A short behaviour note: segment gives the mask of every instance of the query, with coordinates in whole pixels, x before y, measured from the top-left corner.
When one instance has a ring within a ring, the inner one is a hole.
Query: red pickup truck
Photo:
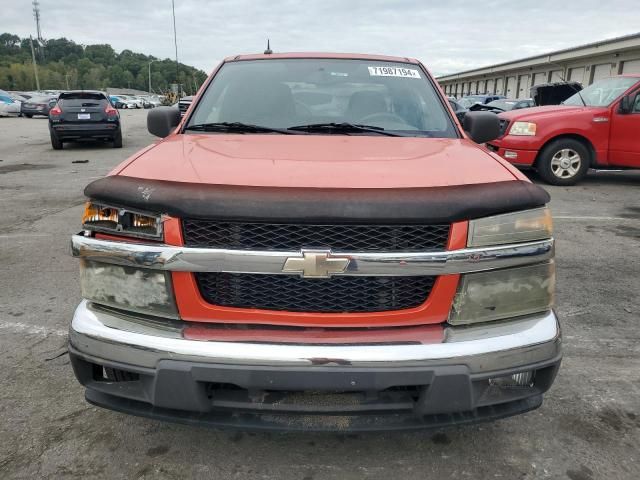
[[[536,168],[542,178],[549,183],[557,185],[573,185],[585,176],[589,168],[608,169],[640,168],[640,141],[638,137],[640,130],[640,74],[603,78],[570,97],[562,105],[538,107],[499,114],[502,133],[499,138],[488,143],[489,148],[515,165]]]
[[[182,119],[178,108],[160,107],[148,112],[149,131],[164,139],[134,155],[105,177],[88,185],[82,232],[72,238],[72,254],[80,260],[82,297],[71,324],[69,350],[73,367],[90,403],[119,411],[181,422],[257,429],[372,430],[443,426],[499,418],[536,409],[555,378],[561,359],[561,333],[554,311],[554,244],[548,194],[499,157],[478,145],[498,136],[498,116],[487,112],[469,112],[462,128],[433,78],[418,60],[385,56],[303,53],[234,56],[227,59],[214,71]]]

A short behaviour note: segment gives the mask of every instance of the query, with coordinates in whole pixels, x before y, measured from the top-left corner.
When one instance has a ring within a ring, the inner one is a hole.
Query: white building
[[[640,73],[640,33],[634,34],[504,63],[443,76],[437,78],[447,95],[458,97],[473,94],[497,94],[518,99],[530,97],[529,89],[532,85],[565,80],[577,81],[586,86],[603,77],[625,73]]]

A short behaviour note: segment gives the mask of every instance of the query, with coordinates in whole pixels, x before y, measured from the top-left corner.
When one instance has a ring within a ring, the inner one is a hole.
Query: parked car
[[[533,99],[516,100],[502,99],[500,100],[495,100],[487,104],[478,104],[472,105],[469,109],[473,111],[489,111],[493,113],[500,113],[506,111],[516,110],[524,108],[529,108],[535,106]]]
[[[0,90],[0,116],[21,116],[20,107],[20,103],[15,101],[8,93]]]
[[[450,97],[448,99],[450,105],[457,117],[460,122],[464,122],[464,117],[469,110],[461,105],[460,103]]]
[[[142,109],[143,107],[143,100],[140,98],[136,96],[132,95],[121,95],[121,98],[128,100],[129,104],[129,105],[133,104],[133,107],[129,106],[129,108],[133,108]]]
[[[134,109],[138,108],[138,103],[129,96],[120,96],[120,98],[122,105],[121,109]]]
[[[194,97],[192,96],[186,96],[181,98],[178,102],[178,106],[180,113],[181,116],[184,116],[192,102]]]
[[[546,182],[557,185],[574,185],[587,174],[589,168],[640,168],[640,142],[637,135],[640,130],[640,75],[623,75],[599,80],[565,100],[562,105],[537,107],[498,114],[501,124],[501,137],[488,143],[488,147],[510,162],[519,166],[534,167]]]
[[[465,108],[469,108],[475,104],[487,104],[493,101],[501,99],[505,99],[507,97],[500,95],[469,95],[459,99],[458,102]]]
[[[154,108],[154,105],[145,97],[140,97],[143,103],[143,108],[146,109]]]
[[[160,97],[154,95],[152,96],[147,97],[147,100],[152,104],[153,108],[160,106],[162,106],[162,101]]]
[[[552,225],[547,193],[478,145],[498,136],[498,115],[469,111],[461,129],[434,79],[420,62],[403,57],[295,53],[230,57],[222,62],[183,118],[176,107],[157,107],[146,114],[149,132],[164,139],[145,149],[87,187],[82,233],[72,237],[72,253],[81,259],[82,300],[73,317],[68,351],[76,377],[86,388],[86,399],[95,405],[154,418],[229,427],[344,431],[428,427],[500,418],[535,409],[554,380],[561,359],[561,335],[552,306],[554,278]]]
[[[31,118],[37,115],[44,116],[48,116],[50,109],[56,105],[57,97],[53,96],[34,96],[27,101],[21,104],[21,112],[24,117]]]
[[[27,102],[31,96],[19,93],[13,92],[9,92],[9,96],[13,99],[15,103],[17,103],[20,108],[20,111],[19,116],[22,116],[21,109],[21,107],[22,103]]]
[[[122,135],[119,114],[107,97],[103,92],[95,91],[70,91],[60,94],[57,104],[49,113],[49,128],[52,147],[56,149],[62,149],[64,142],[89,139],[111,141],[114,148],[122,148]]]
[[[123,103],[119,96],[111,95],[110,94],[109,99],[110,103],[117,109],[119,109],[123,108]]]

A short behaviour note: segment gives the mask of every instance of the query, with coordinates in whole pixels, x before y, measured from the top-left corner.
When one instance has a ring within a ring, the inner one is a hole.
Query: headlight
[[[175,302],[169,273],[146,269],[108,264],[86,260],[81,260],[80,269],[80,275],[82,294],[83,298],[100,304],[131,311],[172,318],[178,318],[177,308]]]
[[[555,285],[555,267],[553,261],[546,263],[463,275],[449,316],[449,323],[453,325],[460,325],[504,319],[548,311],[553,306]]]
[[[509,131],[509,135],[522,136],[535,136],[537,128],[537,126],[535,123],[525,122],[521,122],[515,121]]]
[[[85,209],[83,217],[83,229],[88,230],[123,235],[142,238],[157,239],[158,240],[162,239],[162,221],[160,215],[156,215],[148,213],[132,211],[128,209],[102,205],[92,202],[85,203]]]
[[[546,239],[552,237],[553,227],[552,217],[549,208],[540,208],[488,217],[469,221],[467,246],[475,247],[522,242]]]

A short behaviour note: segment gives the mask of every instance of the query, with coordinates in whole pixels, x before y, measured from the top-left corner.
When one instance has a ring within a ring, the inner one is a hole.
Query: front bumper
[[[360,344],[355,335],[352,343],[336,345],[226,342],[185,339],[179,322],[160,322],[122,315],[84,302],[77,307],[70,330],[70,354],[77,378],[87,389],[86,397],[89,402],[119,411],[156,418],[224,427],[262,429],[354,431],[432,427],[500,418],[537,408],[541,403],[543,393],[551,386],[561,360],[561,337],[558,322],[553,312],[507,321],[467,327],[447,327],[440,343]],[[528,387],[504,388],[489,384],[489,379],[534,370],[536,380]],[[109,381],[103,374],[104,368],[117,370],[122,381]]]
[[[517,166],[529,167],[534,165],[539,152],[541,143],[538,137],[507,135],[487,143],[487,147],[492,151],[511,163]]]
[[[50,127],[51,131],[60,139],[68,140],[86,138],[113,138],[117,133],[120,127],[117,123],[111,123],[106,122],[102,123],[88,124],[90,123],[78,124],[69,123],[51,124]]]

